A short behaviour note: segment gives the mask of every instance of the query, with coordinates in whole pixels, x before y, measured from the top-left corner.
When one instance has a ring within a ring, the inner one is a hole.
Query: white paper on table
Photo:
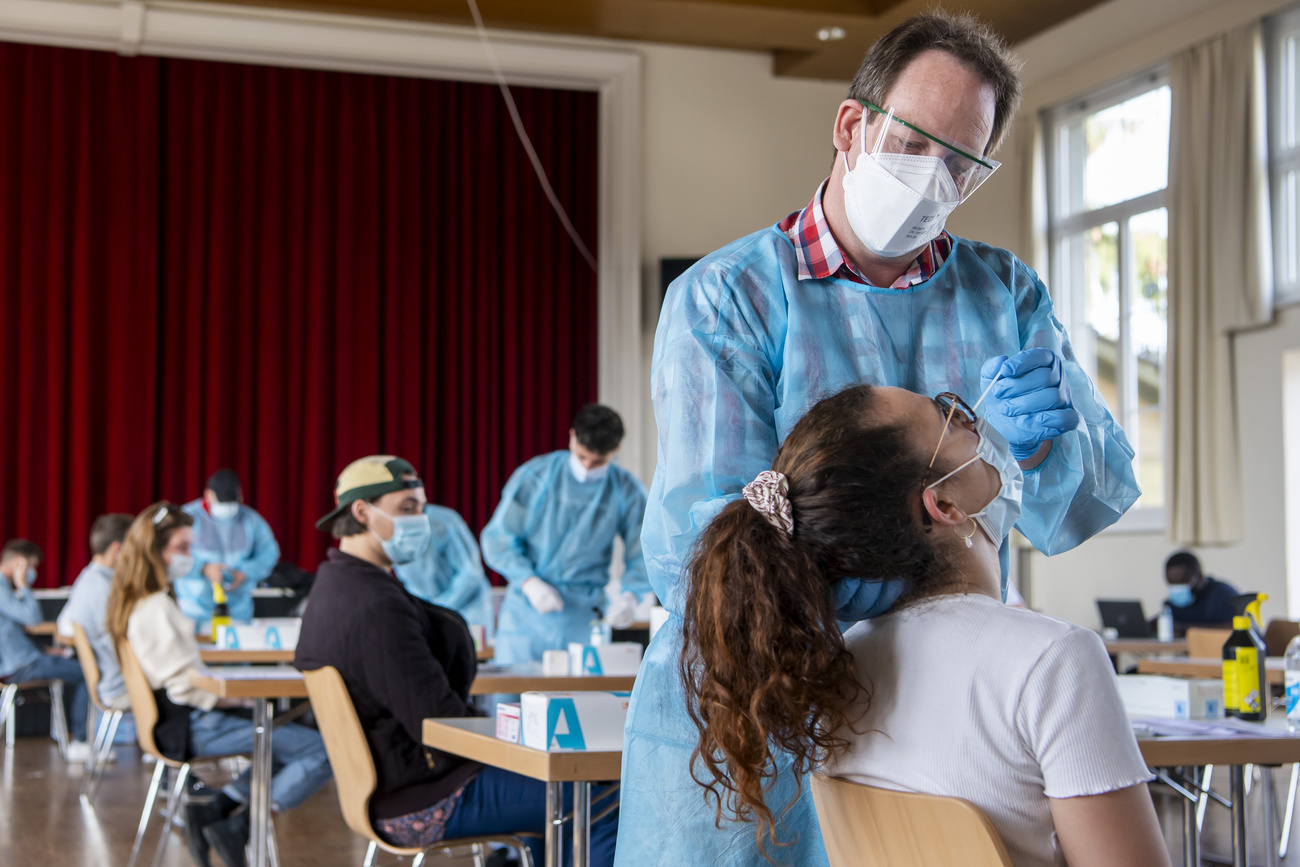
[[[244,666],[214,666],[207,669],[212,676],[225,680],[294,680],[302,678],[302,673],[295,668],[283,666]]]
[[[1211,721],[1181,720],[1162,718],[1134,718],[1129,720],[1135,729],[1140,729],[1155,736],[1196,737],[1296,737],[1284,726],[1274,726],[1234,719],[1223,719]]]

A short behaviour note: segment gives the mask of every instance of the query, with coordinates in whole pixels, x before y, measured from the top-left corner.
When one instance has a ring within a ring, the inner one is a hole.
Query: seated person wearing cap
[[[1228,583],[1213,578],[1204,574],[1199,559],[1189,551],[1179,551],[1169,557],[1165,565],[1165,578],[1168,588],[1168,601],[1177,631],[1184,631],[1187,626],[1216,625],[1230,625],[1235,612],[1233,603],[1239,592]]]
[[[421,744],[424,718],[479,716],[467,699],[477,666],[473,642],[464,620],[457,613],[410,596],[392,570],[430,533],[424,487],[411,464],[394,456],[372,456],[353,462],[340,473],[336,488],[337,507],[316,524],[340,541],[317,572],[296,650],[295,667],[305,671],[333,665],[342,675],[366,736],[377,772],[377,787],[370,800],[370,819],[382,839],[402,847],[430,846],[442,840],[502,833],[545,831],[546,783],[426,748]],[[591,827],[591,865],[612,865],[618,817],[616,809]],[[543,863],[542,840],[528,840],[538,864]]]

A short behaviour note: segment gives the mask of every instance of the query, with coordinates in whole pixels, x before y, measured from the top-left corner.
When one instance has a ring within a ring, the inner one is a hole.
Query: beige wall
[[[771,74],[771,59],[765,54],[638,44],[643,60],[643,290],[645,297],[641,351],[647,382],[660,294],[658,266],[660,258],[702,256],[742,236],[769,225],[806,205],[817,185],[828,174],[833,153],[830,134],[834,113],[847,91],[847,82],[825,82],[778,78]],[[654,449],[649,449],[645,467],[634,468],[648,484],[654,469]],[[645,412],[646,443],[656,443],[653,415]]]
[[[1290,0],[1115,0],[1016,48],[1025,61],[1026,99],[1014,136],[1000,153],[1004,169],[953,217],[952,228],[1010,248],[1029,261],[1034,257],[1025,240],[1030,234],[1022,199],[1029,131],[1040,110],[1153,65],[1174,52],[1290,4]],[[1265,616],[1287,615],[1283,469],[1283,352],[1300,344],[1300,307],[1281,310],[1276,325],[1237,340],[1237,372],[1245,499],[1246,537],[1240,545],[1198,551],[1209,572],[1230,580],[1242,590],[1264,590],[1277,602],[1266,605]],[[1094,602],[1097,597],[1138,597],[1151,609],[1163,601],[1162,563],[1175,546],[1163,533],[1109,533],[1096,537],[1073,551],[1049,559],[1035,552],[1031,559],[1030,596],[1036,608],[1090,626],[1098,625]],[[1126,41],[1117,44],[1116,33],[1126,34]]]

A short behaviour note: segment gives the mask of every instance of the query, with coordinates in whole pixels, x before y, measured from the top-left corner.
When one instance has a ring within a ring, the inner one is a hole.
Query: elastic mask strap
[[[927,486],[926,490],[931,489],[977,461],[980,460],[980,456],[977,454],[970,459],[936,481]]]
[[[940,437],[928,466],[928,469],[932,468],[936,459],[950,425],[956,409],[955,402],[950,408],[950,410],[946,417],[944,426]]]

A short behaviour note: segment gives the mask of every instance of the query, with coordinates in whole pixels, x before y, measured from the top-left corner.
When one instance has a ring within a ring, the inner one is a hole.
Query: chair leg
[[[520,867],[534,867],[534,863],[531,849],[521,840],[518,845],[517,851],[519,855]]]
[[[1208,793],[1210,789],[1214,767],[1213,765],[1206,765],[1203,772],[1201,785],[1202,793],[1197,808],[1197,814],[1196,819],[1198,834],[1203,828],[1204,818],[1209,799]]]
[[[280,867],[278,847],[273,818],[268,821],[267,850],[269,867]]]
[[[166,767],[165,762],[159,761],[155,763],[155,768],[143,810],[129,861],[127,867],[135,867],[142,844],[155,804],[157,795]]]
[[[1279,848],[1279,858],[1285,859],[1289,846],[1289,839],[1291,832],[1297,796],[1297,788],[1300,783],[1300,764],[1292,764],[1291,775],[1283,826]]]
[[[18,690],[16,684],[9,684],[4,686],[3,690],[0,694],[0,720],[4,720],[5,728],[5,744],[7,749],[12,750],[15,744],[15,714],[16,698]]]
[[[476,843],[471,847],[472,851],[472,855],[474,862],[474,867],[485,867],[485,864],[483,856],[483,845]]]
[[[425,852],[420,852],[413,858],[412,863],[412,867],[420,867],[423,865],[425,858]]]
[[[105,771],[113,749],[113,742],[124,712],[113,710],[105,718],[107,725],[106,730],[96,747],[91,758],[91,769],[88,778],[88,785],[83,784],[83,795],[89,800],[93,802],[94,795]]]
[[[363,863],[363,867],[373,867],[375,858],[378,848],[378,844],[372,840],[368,846],[366,855]]]
[[[109,714],[100,714],[93,738],[93,746],[85,762],[80,795],[83,799],[87,798],[93,787],[100,752],[105,739],[109,723]],[[87,735],[90,735],[89,725]]]
[[[190,770],[190,764],[184,763],[179,770],[168,798],[167,811],[163,831],[152,863],[154,867],[159,867],[162,863],[167,844],[173,832],[174,821],[177,815],[177,811],[182,802],[186,784]]]
[[[66,760],[68,741],[68,729],[64,706],[63,682],[55,680],[49,687],[51,706],[51,736],[55,739],[59,749],[60,757]]]

